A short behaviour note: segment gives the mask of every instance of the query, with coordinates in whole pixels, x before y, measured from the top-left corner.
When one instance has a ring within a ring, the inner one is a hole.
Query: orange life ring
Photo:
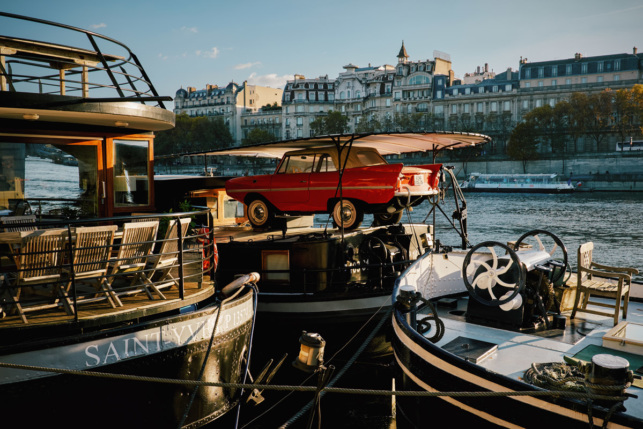
[[[216,242],[216,240],[213,236],[213,245],[212,249],[213,253],[213,264],[212,271],[215,272],[216,272],[218,265],[219,256],[218,253],[218,248]]]

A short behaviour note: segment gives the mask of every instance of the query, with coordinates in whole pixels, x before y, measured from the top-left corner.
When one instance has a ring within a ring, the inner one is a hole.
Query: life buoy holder
[[[198,230],[199,237],[197,241],[203,245],[203,271],[207,271],[210,270],[211,260],[209,256],[210,239],[209,234],[209,228],[203,227]],[[212,249],[212,260],[213,262],[212,271],[216,272],[219,257],[218,252],[216,241],[213,236]]]

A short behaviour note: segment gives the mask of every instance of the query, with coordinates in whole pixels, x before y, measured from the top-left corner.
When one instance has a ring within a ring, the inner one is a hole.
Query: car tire
[[[360,207],[350,200],[340,200],[335,204],[332,213],[334,224],[339,229],[342,225],[342,217],[343,219],[343,226],[345,230],[351,230],[359,227],[362,222],[364,213]]]
[[[254,228],[266,228],[271,226],[274,220],[275,216],[274,210],[270,206],[265,200],[258,198],[251,201],[248,205],[248,210],[247,212],[249,221]]]
[[[402,219],[403,215],[403,211],[402,210],[392,213],[375,213],[373,216],[375,221],[375,225],[394,225],[400,223]]]

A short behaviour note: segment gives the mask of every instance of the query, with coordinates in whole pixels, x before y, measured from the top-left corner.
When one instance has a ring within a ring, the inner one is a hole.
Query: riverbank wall
[[[574,185],[581,184],[576,189],[580,191],[630,191],[643,192],[643,151],[626,152],[575,155],[573,158],[550,158],[528,161],[523,169],[523,162],[503,159],[486,159],[479,157],[472,161],[444,161],[444,165],[452,165],[457,178],[462,181],[466,179],[472,173],[488,174],[492,173],[509,174],[527,173],[531,174],[544,173],[557,173],[562,181],[571,180]]]

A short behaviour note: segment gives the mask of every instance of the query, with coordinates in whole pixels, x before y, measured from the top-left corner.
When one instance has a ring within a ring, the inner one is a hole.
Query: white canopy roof
[[[490,137],[476,133],[450,132],[411,133],[390,133],[368,134],[333,135],[244,146],[211,151],[185,154],[183,155],[224,155],[247,156],[280,158],[287,152],[295,150],[338,145],[343,146],[351,142],[353,147],[371,147],[377,149],[381,155],[390,155],[414,152],[438,152],[445,149],[450,150],[477,146],[491,141]]]

